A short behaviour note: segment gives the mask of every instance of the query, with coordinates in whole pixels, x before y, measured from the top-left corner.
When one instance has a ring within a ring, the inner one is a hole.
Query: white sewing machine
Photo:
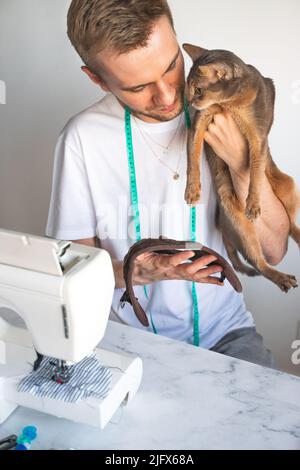
[[[74,243],[18,233],[0,229],[0,308],[4,307],[12,310],[22,317],[28,329],[13,326],[4,320],[0,310],[0,424],[20,405],[28,407],[57,416],[103,428],[121,404],[127,403],[136,393],[142,377],[142,362],[140,358],[96,348],[96,355],[101,365],[111,368],[113,374],[109,394],[105,399],[88,398],[75,403],[71,403],[49,398],[41,398],[28,393],[18,392],[18,385],[21,379],[32,371],[32,365],[38,357],[36,353],[57,358],[57,370],[65,370],[68,363],[75,363],[81,360],[95,348],[104,335],[110,311],[114,287],[114,275],[110,256],[107,251]]]

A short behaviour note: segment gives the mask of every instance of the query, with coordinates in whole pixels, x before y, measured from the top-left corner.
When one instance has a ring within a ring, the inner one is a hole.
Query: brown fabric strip
[[[141,324],[148,327],[149,325],[148,319],[143,309],[134,294],[132,274],[133,276],[134,263],[137,256],[147,252],[154,252],[160,254],[174,254],[182,250],[191,250],[195,251],[195,255],[189,260],[193,261],[205,255],[214,255],[217,259],[206,266],[220,265],[224,268],[219,279],[222,281],[226,278],[237,292],[242,292],[242,286],[235,272],[227,261],[219,254],[215,251],[197,242],[184,241],[180,241],[161,237],[157,239],[149,238],[141,239],[132,246],[124,257],[123,268],[123,272],[126,288],[120,300],[122,308],[126,301],[132,305],[134,312]]]

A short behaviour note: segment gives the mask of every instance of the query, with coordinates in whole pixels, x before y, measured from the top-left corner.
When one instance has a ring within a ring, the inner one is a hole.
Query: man
[[[123,257],[138,237],[136,225],[140,224],[141,238],[162,235],[180,240],[189,239],[189,210],[184,201],[186,162],[186,128],[183,110],[185,79],[183,55],[177,41],[170,10],[165,0],[93,0],[73,0],[68,13],[68,36],[85,64],[82,69],[94,83],[108,93],[104,98],[70,120],[60,136],[56,147],[52,194],[46,234],[50,236],[107,249],[113,260],[116,285],[110,318],[138,327],[143,328],[135,317],[130,305],[121,306],[120,299],[124,291],[122,264]],[[273,357],[263,344],[262,338],[256,331],[253,318],[246,308],[242,294],[237,294],[228,282],[220,283],[214,274],[221,272],[221,267],[206,267],[213,259],[208,256],[193,262],[187,262],[194,252],[184,252],[174,255],[147,254],[137,260],[134,272],[135,293],[152,322],[148,330],[193,344],[195,300],[191,294],[191,280],[195,282],[198,306],[200,346],[270,367],[275,367]],[[248,152],[246,142],[230,115],[218,114],[206,132],[205,139],[229,166],[235,190],[242,204],[245,204],[249,181]],[[274,265],[280,262],[286,251],[289,228],[288,216],[265,178],[261,191],[262,216],[255,222],[264,254],[269,263]],[[196,239],[227,257],[221,234],[215,226],[216,197],[206,159],[202,157],[202,199],[197,208],[197,226]],[[133,181],[135,171],[140,219],[135,219],[130,190],[134,192]],[[132,132],[134,172],[129,160],[128,135]],[[130,113],[130,127],[125,136],[125,109]]]

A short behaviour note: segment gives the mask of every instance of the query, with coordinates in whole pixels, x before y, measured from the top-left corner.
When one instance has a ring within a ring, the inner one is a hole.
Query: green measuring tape
[[[131,198],[131,203],[133,208],[136,239],[138,242],[141,238],[141,233],[140,218],[137,187],[134,157],[131,121],[131,114],[130,110],[126,105],[125,112],[125,125],[126,143],[128,163],[129,173],[129,178]],[[194,321],[193,332],[195,346],[199,346],[199,312],[197,295],[195,282],[192,282],[193,317]],[[190,208],[190,233],[191,241],[196,241],[196,207],[194,206]],[[186,97],[184,99],[184,107],[186,127],[190,129],[191,123]],[[153,332],[157,334],[157,331],[154,324],[151,312],[150,310],[150,320]],[[144,291],[147,299],[149,299],[146,285],[144,285]]]

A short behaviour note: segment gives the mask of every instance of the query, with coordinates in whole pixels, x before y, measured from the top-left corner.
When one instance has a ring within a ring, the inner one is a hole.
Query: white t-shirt
[[[101,247],[107,250],[114,259],[122,260],[135,240],[135,229],[130,197],[129,175],[125,135],[124,110],[113,94],[107,94],[104,98],[72,118],[64,128],[58,140],[55,155],[52,192],[46,234],[57,239],[73,240],[98,236],[101,241]],[[138,192],[142,238],[163,236],[179,240],[190,240],[190,209],[184,201],[184,194],[186,179],[186,133],[184,113],[173,120],[159,123],[149,123],[132,117],[132,131],[135,167]],[[148,300],[142,286],[134,286],[135,294],[147,314],[150,310],[157,333],[193,344],[193,306],[191,292],[191,282],[182,280],[167,280],[153,283],[147,286]],[[228,332],[237,328],[254,326],[252,315],[247,311],[242,294],[238,294],[225,279],[224,286],[196,283],[200,321],[200,347],[211,348]],[[197,240],[218,252],[228,260],[220,231],[216,228],[215,219],[216,197],[204,152],[201,161],[201,202],[197,207]],[[133,326],[152,331],[151,327],[145,328],[137,320],[129,302],[122,309],[119,301],[125,289],[115,289],[110,317]],[[163,150],[170,142],[170,153],[164,156]],[[180,175],[179,179],[173,180],[176,169]]]

